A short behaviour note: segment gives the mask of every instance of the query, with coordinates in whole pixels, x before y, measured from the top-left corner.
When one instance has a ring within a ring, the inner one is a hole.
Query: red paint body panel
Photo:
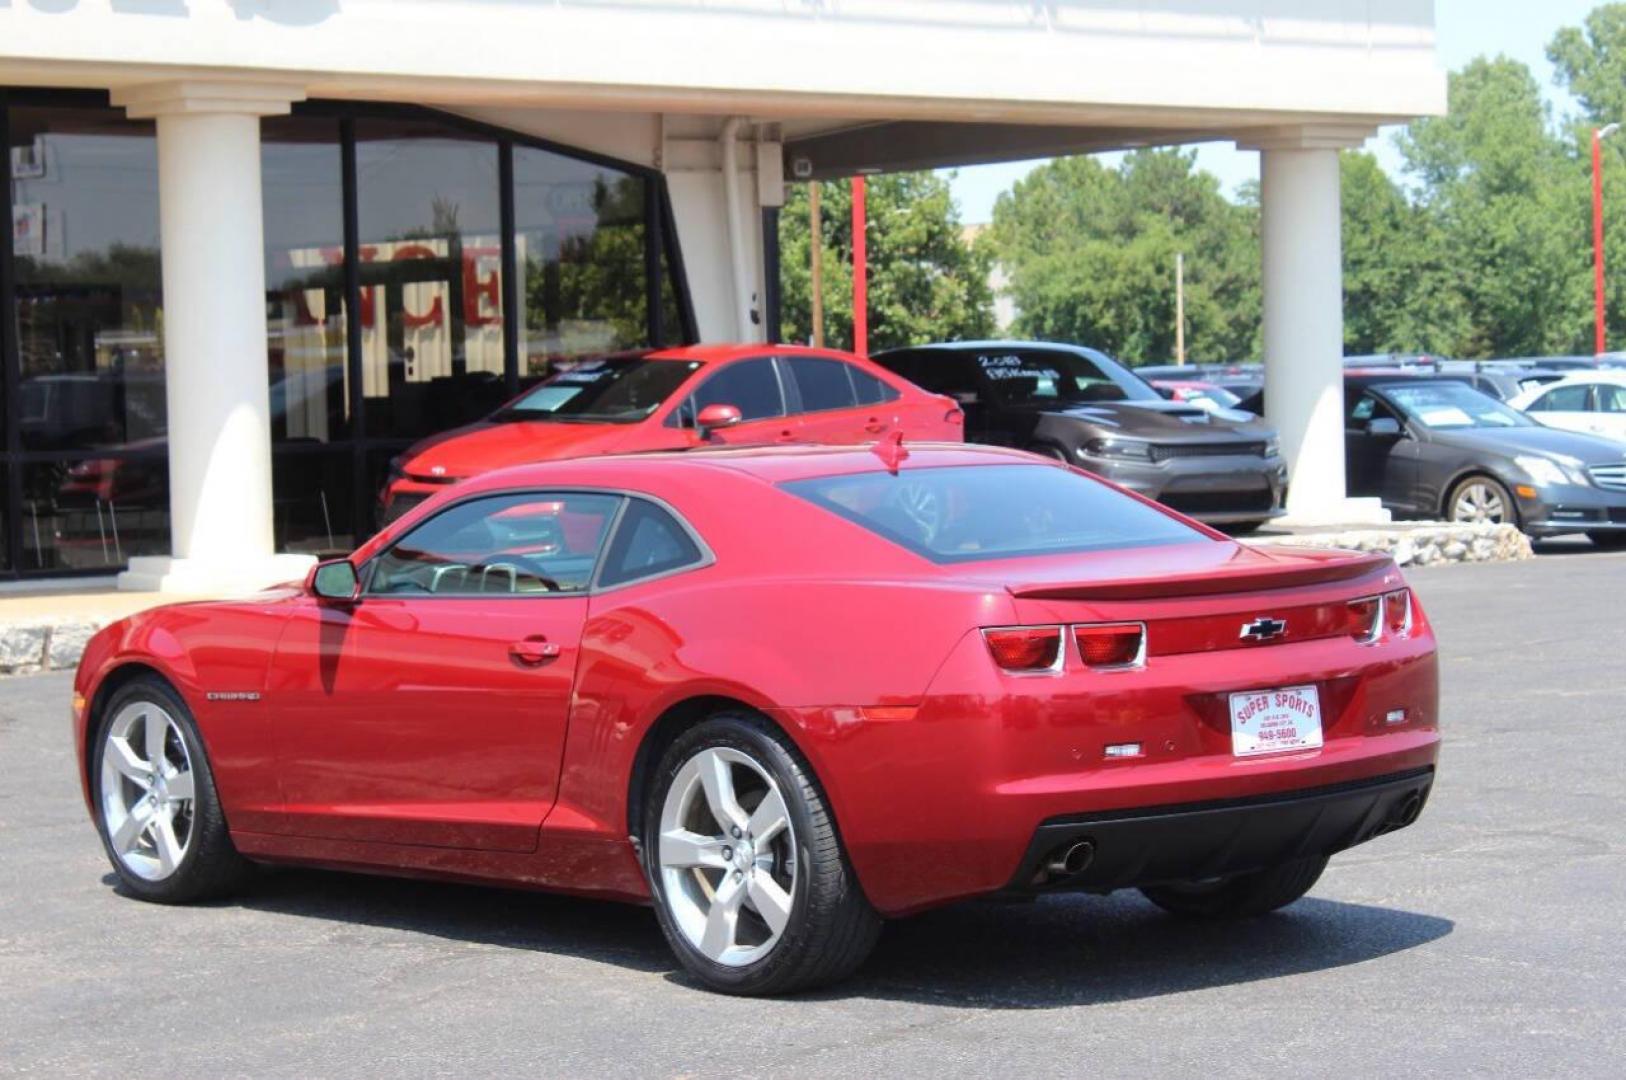
[[[964,419],[952,399],[929,393],[855,354],[796,346],[713,345],[664,349],[649,354],[651,359],[700,365],[649,418],[633,424],[482,421],[430,437],[414,445],[399,458],[404,475],[390,482],[381,494],[381,510],[387,514],[392,501],[403,496],[426,497],[457,481],[502,467],[607,454],[685,449],[708,444],[694,430],[667,425],[672,413],[695,388],[727,364],[767,356],[806,356],[837,360],[854,365],[899,392],[895,401],[743,422],[714,432],[709,444],[746,446],[791,443],[858,444],[873,441],[895,429],[911,440],[962,440]]]
[[[451,502],[493,491],[602,489],[652,495],[679,512],[711,550],[705,566],[591,594],[532,597],[371,597],[337,608],[290,589],[242,602],[172,606],[118,622],[92,639],[75,684],[90,699],[126,663],[148,664],[174,683],[199,721],[234,837],[255,858],[500,882],[641,901],[648,893],[629,838],[629,790],[643,737],[670,708],[698,698],[728,698],[779,723],[825,787],[863,890],[884,914],[902,913],[1006,887],[1038,825],[1060,815],[1288,792],[1430,766],[1438,754],[1436,645],[1420,605],[1408,636],[1363,646],[1335,626],[1343,604],[1403,586],[1390,561],[1345,553],[1246,548],[1198,526],[1190,544],[949,564],[934,563],[774,486],[786,480],[886,469],[870,449],[796,447],[581,459],[493,472],[445,489],[356,552],[360,564]],[[1147,625],[1148,659],[1138,670],[1089,671],[1071,650],[1061,672],[1014,676],[994,666],[979,627],[1126,621]],[[1319,688],[1326,743],[1314,750],[1243,759],[1230,753],[1228,693],[1309,684]],[[913,444],[899,468],[1036,465],[1038,458],[996,448]],[[562,648],[544,667],[516,665],[507,646],[535,634]],[[1287,619],[1292,630],[1274,643],[1240,643],[1237,628],[1259,616]],[[1107,760],[1105,745],[1139,741],[1143,757]],[[210,701],[218,691],[259,691],[256,702]]]

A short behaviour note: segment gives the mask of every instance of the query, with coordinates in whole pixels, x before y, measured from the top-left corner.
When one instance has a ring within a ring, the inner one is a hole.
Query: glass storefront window
[[[170,528],[167,454],[93,456],[72,460],[27,463],[22,467],[21,520],[22,540],[17,569],[27,572],[117,570],[135,555],[162,555],[170,552]]]
[[[275,444],[326,443],[349,439],[353,432],[348,400],[347,347],[344,271],[342,150],[338,120],[312,117],[272,117],[262,122],[262,186],[264,213],[271,427]]]
[[[323,554],[347,551],[370,534],[388,461],[413,441],[487,415],[508,399],[513,380],[532,381],[564,360],[652,345],[648,304],[655,287],[664,341],[684,341],[682,284],[670,235],[661,246],[657,284],[646,280],[662,194],[656,175],[578,158],[424,111],[313,103],[261,122],[268,374],[277,550]],[[1,358],[18,393],[0,401],[0,575],[114,571],[134,556],[169,552],[168,454],[156,129],[87,93],[17,90],[0,109],[0,133],[8,151],[12,268],[0,306],[8,329]],[[352,356],[347,328],[346,206],[357,214],[360,347]],[[506,146],[512,154],[512,234],[504,237],[501,165]],[[515,280],[504,281],[504,243],[514,254]],[[517,325],[516,341],[505,341],[505,321]]]
[[[20,375],[16,418],[24,451],[58,451],[94,448],[148,449],[161,445],[166,428],[155,128],[151,122],[130,121],[114,109],[18,107],[10,111],[16,329]]]
[[[348,448],[343,451],[280,449],[273,456],[273,508],[274,538],[277,551],[316,555],[321,558],[342,556],[355,548],[369,531],[355,529],[354,455]]]
[[[362,376],[368,437],[423,436],[477,418],[499,405],[506,395],[503,330],[498,153],[496,142],[432,120],[367,118],[356,122],[357,200],[360,234]]]
[[[555,361],[648,345],[648,290],[646,280],[646,182],[642,177],[536,148],[516,147],[514,154],[516,261],[521,281],[519,291],[521,342],[519,365],[522,380],[546,375]]]

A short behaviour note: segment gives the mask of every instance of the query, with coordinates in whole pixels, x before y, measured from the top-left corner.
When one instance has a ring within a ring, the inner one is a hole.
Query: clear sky
[[[1560,115],[1572,105],[1567,96],[1552,84],[1553,71],[1545,56],[1545,47],[1560,27],[1580,24],[1587,13],[1600,4],[1593,0],[1436,0],[1437,53],[1442,67],[1454,71],[1481,54],[1505,54],[1529,65]],[[952,183],[960,204],[962,220],[970,224],[988,221],[996,197],[1035,166],[1034,161],[962,168]],[[1228,191],[1258,174],[1258,154],[1235,149],[1230,143],[1200,145],[1198,152],[1198,165],[1218,175]],[[1392,144],[1393,129],[1385,129],[1368,145],[1392,173],[1398,172],[1399,160]],[[1103,159],[1116,162],[1118,155],[1107,154]]]

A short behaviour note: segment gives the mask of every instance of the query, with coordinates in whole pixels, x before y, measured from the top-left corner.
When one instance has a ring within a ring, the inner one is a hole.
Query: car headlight
[[[1550,458],[1530,455],[1519,455],[1514,458],[1515,463],[1539,486],[1571,484],[1585,485],[1589,482],[1585,472],[1578,460],[1571,464]]]
[[[1084,456],[1137,460],[1150,460],[1151,454],[1149,444],[1143,441],[1129,440],[1108,437],[1088,440],[1084,445],[1081,452]]]
[[[1264,448],[1264,457],[1268,457],[1280,456],[1281,447],[1279,437],[1272,436],[1266,440]]]

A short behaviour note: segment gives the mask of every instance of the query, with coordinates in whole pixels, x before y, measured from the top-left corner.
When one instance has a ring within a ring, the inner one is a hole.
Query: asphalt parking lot
[[[1135,896],[1053,898],[1031,905],[970,904],[891,925],[861,977],[813,998],[754,1002],[705,994],[678,975],[647,910],[523,893],[302,871],[277,872],[235,902],[184,910],[145,905],[118,895],[79,798],[67,735],[67,675],[0,682],[0,840],[0,1073],[95,1076],[893,1076],[993,1075],[1618,1076],[1626,1057],[1626,726],[1626,555],[1598,554],[1583,544],[1554,544],[1535,562],[1444,567],[1411,575],[1443,642],[1447,744],[1431,806],[1417,825],[1337,858],[1312,897],[1277,915],[1242,926],[1183,926]]]

